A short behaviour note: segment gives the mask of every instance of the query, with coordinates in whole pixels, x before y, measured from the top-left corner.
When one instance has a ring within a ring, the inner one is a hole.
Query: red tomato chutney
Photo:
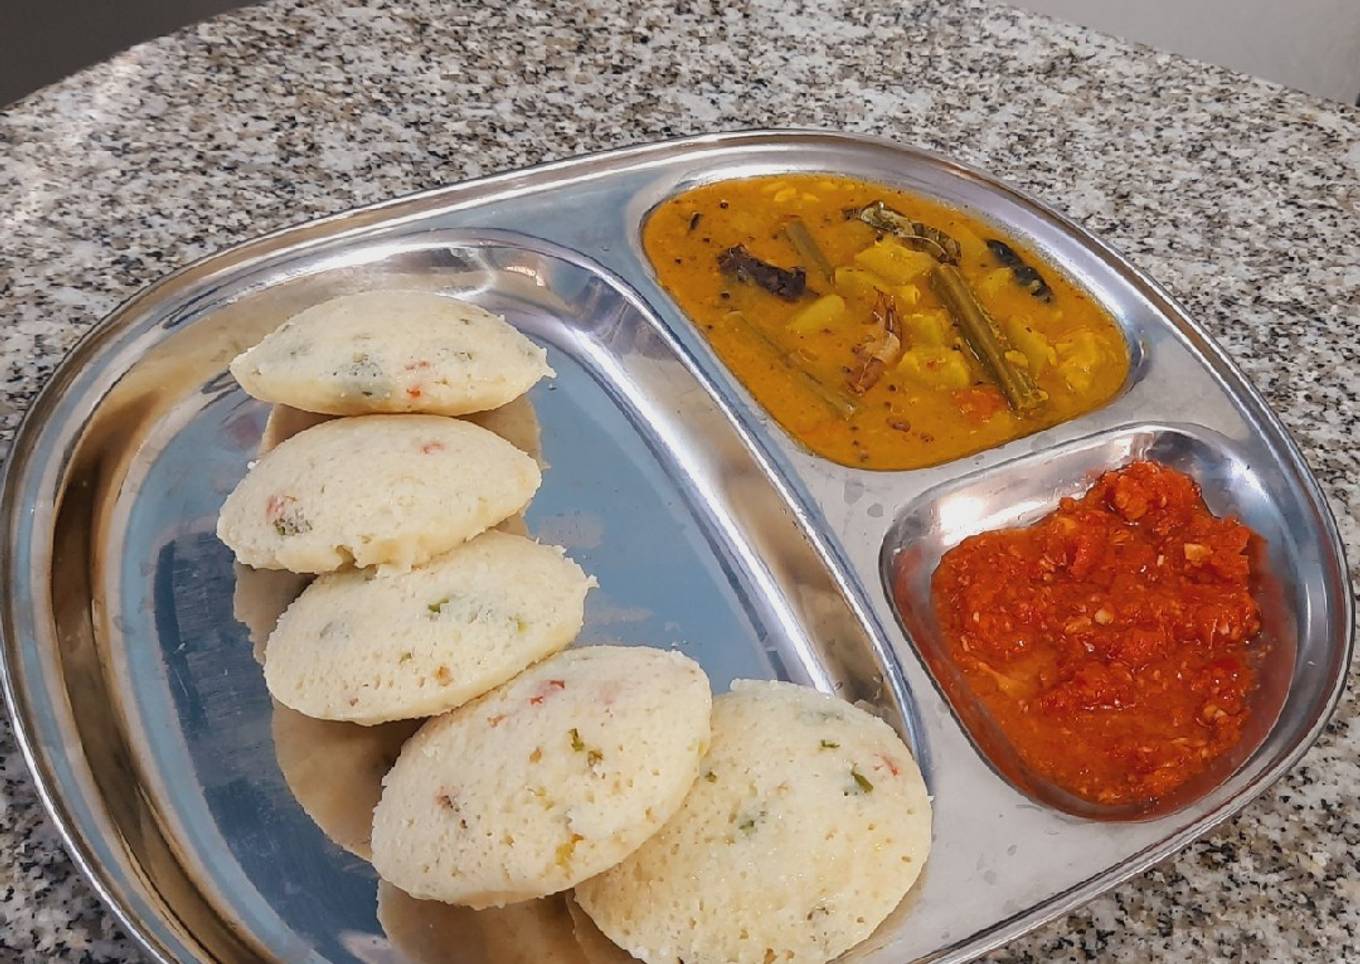
[[[1031,527],[986,533],[969,538],[944,556],[933,578],[933,602],[951,655],[973,690],[1029,768],[1078,797],[1103,805],[1149,803],[1184,784],[1237,742],[1246,720],[1263,644],[1255,641],[1261,614],[1248,588],[1252,567],[1246,550],[1253,531],[1235,519],[1214,517],[1205,506],[1196,483],[1182,473],[1148,460],[1103,474],[1082,499],[1063,499],[1058,509]]]

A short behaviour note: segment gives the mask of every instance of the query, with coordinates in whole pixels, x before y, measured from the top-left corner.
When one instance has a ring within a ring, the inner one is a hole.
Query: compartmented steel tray
[[[546,346],[559,378],[533,392],[549,471],[527,517],[533,534],[563,544],[600,580],[581,640],[676,645],[703,663],[719,692],[736,676],[793,678],[876,706],[911,742],[935,799],[934,853],[907,903],[849,960],[964,959],[1014,937],[1162,858],[1246,804],[1297,759],[1317,735],[1341,692],[1351,644],[1350,594],[1339,539],[1319,489],[1282,426],[1230,362],[1158,287],[1081,229],[998,182],[939,157],[876,140],[835,134],[770,132],[718,135],[615,151],[441,189],[282,231],[188,267],[123,305],[76,348],[36,403],[15,443],[3,490],[4,679],[18,735],[44,798],[78,863],[131,931],[160,959],[400,961],[375,920],[375,879],[366,864],[327,841],[290,795],[274,756],[270,702],[237,612],[257,589],[237,585],[230,553],[213,536],[216,511],[255,453],[267,413],[225,374],[229,358],[301,308],[337,294],[393,284],[451,292],[487,305]],[[806,453],[755,405],[655,282],[640,247],[640,224],[652,205],[693,182],[791,170],[828,171],[893,184],[975,210],[1041,250],[1113,311],[1132,347],[1133,369],[1120,395],[1095,413],[965,459],[913,472],[873,472],[840,466]],[[968,732],[969,706],[952,704],[927,601],[929,575],[942,552],[970,533],[1036,518],[1099,471],[1146,453],[1192,473],[1214,511],[1236,513],[1266,539],[1272,580],[1261,592],[1272,650],[1252,744],[1195,792],[1137,820],[1115,820],[1025,780],[983,731]]]

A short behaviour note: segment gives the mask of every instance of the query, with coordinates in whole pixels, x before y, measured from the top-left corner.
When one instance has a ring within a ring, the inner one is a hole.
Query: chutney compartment
[[[1303,599],[1274,574],[1288,572],[1297,551],[1286,520],[1263,481],[1226,438],[1199,426],[1146,424],[1119,428],[1001,463],[925,491],[899,512],[882,545],[879,566],[889,605],[910,644],[976,751],[994,772],[1037,803],[1083,818],[1103,820],[1151,819],[1171,813],[1218,787],[1261,745],[1287,699],[1297,667],[1296,649]],[[1250,591],[1260,610],[1261,628],[1252,645],[1263,653],[1240,738],[1201,772],[1150,804],[1102,804],[1079,798],[1028,766],[953,660],[932,598],[932,581],[944,555],[972,535],[1031,525],[1057,508],[1062,498],[1082,496],[1102,473],[1145,459],[1181,472],[1197,483],[1207,508],[1217,517],[1237,517],[1255,533],[1246,549],[1252,564]]]

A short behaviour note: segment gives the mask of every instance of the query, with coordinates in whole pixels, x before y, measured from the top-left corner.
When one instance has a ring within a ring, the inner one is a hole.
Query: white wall
[[[1200,60],[1215,63],[1353,105],[1360,93],[1360,0],[1010,0],[1017,5]]]

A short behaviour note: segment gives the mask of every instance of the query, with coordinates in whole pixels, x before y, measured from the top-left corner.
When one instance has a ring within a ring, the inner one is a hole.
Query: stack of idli
[[[276,405],[265,432],[265,451],[224,503],[217,532],[245,567],[317,576],[278,617],[262,650],[266,682],[278,703],[312,718],[369,725],[435,716],[481,695],[571,643],[581,628],[589,577],[558,548],[493,529],[524,509],[541,482],[538,460],[487,426],[508,426],[519,441],[537,444],[537,431],[523,394],[550,371],[544,351],[498,316],[467,302],[426,291],[377,291],[337,298],[304,310],[231,362],[231,372],[250,395]]]
[[[276,708],[274,734],[281,770],[305,810],[339,844],[370,861],[384,881],[383,914],[391,940],[422,960],[451,933],[478,934],[496,959],[555,959],[546,944],[559,944],[564,961],[826,961],[864,939],[901,900],[922,869],[930,843],[930,802],[912,755],[891,727],[861,709],[793,684],[739,682],[715,701],[702,668],[681,653],[645,647],[569,646],[581,631],[591,578],[560,549],[528,538],[520,515],[541,483],[538,423],[524,393],[551,372],[545,352],[504,320],[473,304],[427,291],[377,291],[338,298],[306,309],[233,361],[230,371],[250,395],[273,404],[258,459],[222,506],[217,534],[238,558],[237,614],[250,628]]]

